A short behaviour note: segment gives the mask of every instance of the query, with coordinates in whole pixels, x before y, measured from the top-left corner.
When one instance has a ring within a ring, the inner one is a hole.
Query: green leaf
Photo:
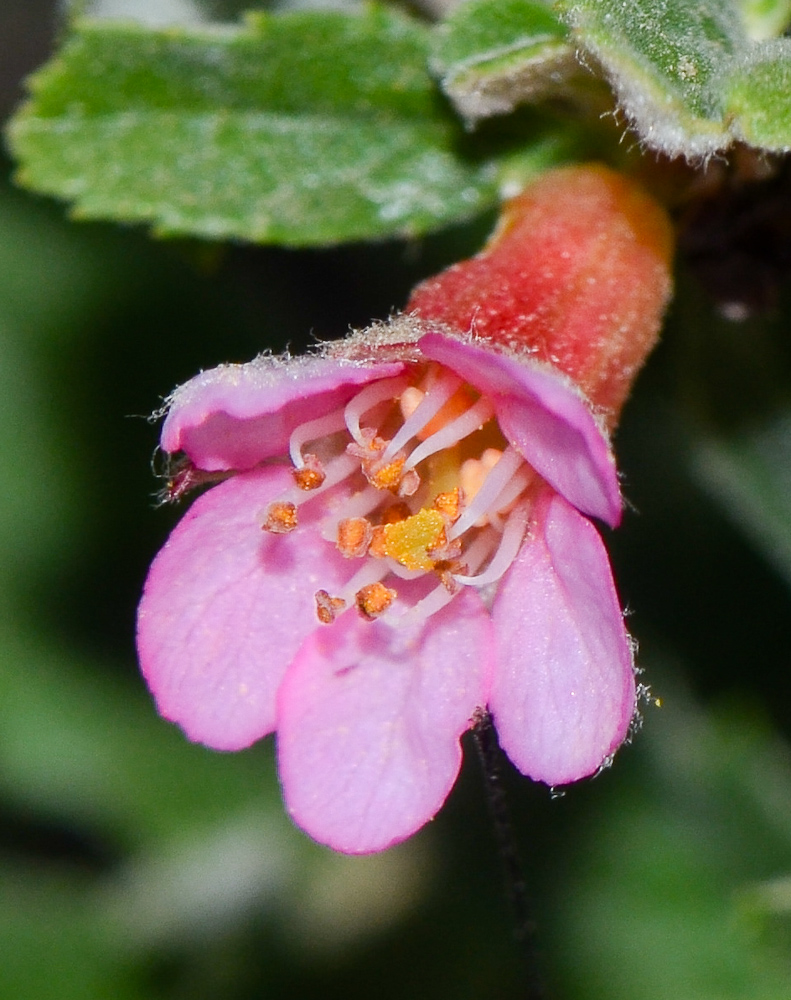
[[[791,0],[739,0],[748,36],[752,39],[758,41],[773,38],[782,34],[791,21]]]
[[[438,101],[426,67],[429,31],[417,22],[374,6],[359,15],[310,11],[279,16],[252,14],[241,27],[152,30],[127,24],[82,21],[58,57],[31,79],[32,99],[15,118],[8,130],[12,149],[21,162],[18,178],[25,186],[73,201],[75,216],[151,222],[158,232],[305,245],[422,232],[476,213],[494,201],[496,182],[489,166],[467,164],[454,152],[459,132]]]
[[[719,86],[720,78],[728,72],[732,60],[746,53],[748,42],[737,0],[722,0],[691,3],[687,0],[633,0],[629,4],[616,0],[563,0],[562,9],[580,45],[598,60],[613,87],[620,107],[646,145],[672,156],[704,157],[727,147],[732,140],[721,102]]]
[[[752,52],[735,68],[725,86],[725,103],[734,120],[732,129],[741,138],[750,144],[777,151],[788,151],[791,147],[791,118],[789,103],[791,92],[791,39],[782,38],[756,45]]]
[[[441,80],[443,88],[463,116],[470,121],[494,114],[510,112],[519,104],[558,95],[566,90],[568,79],[578,73],[579,68],[566,30],[545,4],[535,0],[472,0],[456,7],[445,22],[435,29],[432,65]]]

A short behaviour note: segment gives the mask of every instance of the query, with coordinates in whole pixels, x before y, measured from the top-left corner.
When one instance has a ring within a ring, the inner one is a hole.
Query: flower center
[[[264,511],[262,529],[274,533],[289,533],[299,525],[299,508],[336,487],[330,512],[321,520],[321,535],[348,559],[360,560],[360,568],[338,595],[321,589],[315,594],[318,621],[328,624],[347,607],[354,606],[369,621],[386,614],[395,621],[420,621],[442,608],[464,586],[485,587],[499,580],[514,560],[527,530],[531,489],[538,476],[505,439],[497,423],[492,403],[453,373],[436,364],[418,366],[410,373],[368,384],[341,409],[298,426],[290,436],[289,453],[293,466],[294,486]],[[397,580],[433,579],[435,583],[426,594],[398,616],[390,609],[399,594]]]

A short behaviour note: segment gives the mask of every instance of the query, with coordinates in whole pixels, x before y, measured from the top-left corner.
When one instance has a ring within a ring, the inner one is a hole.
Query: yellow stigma
[[[446,542],[445,531],[446,519],[439,510],[423,508],[417,513],[404,519],[393,523],[381,525],[374,529],[374,534],[368,554],[379,557],[390,557],[409,570],[431,571],[434,567],[435,561],[431,554]]]

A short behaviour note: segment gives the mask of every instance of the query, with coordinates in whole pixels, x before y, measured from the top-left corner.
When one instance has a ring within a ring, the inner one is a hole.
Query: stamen
[[[378,460],[374,463],[362,461],[362,470],[371,485],[380,490],[389,490],[393,492],[397,491],[402,481],[402,472],[404,465],[404,458],[399,458],[381,467]]]
[[[344,498],[337,508],[337,514],[343,515],[343,519],[366,518],[381,504],[382,500],[381,492],[372,487],[367,487],[348,498]],[[341,518],[328,517],[322,523],[320,533],[324,539],[333,543],[337,541],[338,524]]]
[[[304,463],[302,467],[293,469],[293,475],[297,486],[304,491],[312,491],[317,489],[325,482],[326,474],[323,464],[315,454],[308,454],[304,456]]]
[[[358,445],[367,448],[368,442],[360,426],[360,419],[369,410],[379,403],[398,398],[407,386],[409,381],[407,377],[402,375],[393,378],[379,380],[368,385],[349,401],[344,410],[344,421],[349,432]]]
[[[403,614],[390,617],[385,619],[398,627],[421,624],[448,604],[456,594],[450,592],[444,585],[440,584]]]
[[[326,465],[325,470],[325,479],[319,488],[312,491],[310,497],[303,498],[303,502],[307,499],[312,499],[321,492],[324,492],[343,481],[356,471],[358,467],[358,463],[353,456],[342,453]]]
[[[366,554],[373,536],[373,529],[369,521],[362,517],[344,519],[338,524],[337,533],[337,548],[345,558],[359,558]]]
[[[293,530],[297,525],[297,507],[337,485],[358,469],[358,463],[353,457],[343,453],[327,465],[325,472],[325,478],[321,485],[307,493],[297,487],[285,492],[281,498],[268,506],[262,516],[262,529],[276,533]],[[293,526],[284,528],[277,526],[281,523],[288,524],[293,516]],[[288,514],[289,507],[294,514]]]
[[[322,624],[330,624],[341,610],[357,602],[357,594],[366,588],[379,582],[388,575],[389,568],[383,561],[375,560],[366,560],[360,568],[342,589],[339,595],[329,595],[327,591],[321,590],[316,592],[317,617]]]
[[[382,461],[386,463],[418,433],[438,412],[463,384],[463,380],[449,372],[444,372],[424,394],[417,407],[406,420],[388,445],[382,457]]]
[[[524,463],[523,458],[509,445],[487,477],[482,486],[458,519],[449,529],[448,536],[450,540],[458,538],[481,518],[487,515],[490,509],[494,509],[496,501],[511,478]]]
[[[302,449],[306,443],[338,432],[346,428],[345,409],[340,409],[322,417],[311,420],[299,425],[292,433],[289,440],[289,453],[292,463],[296,469],[301,469],[305,463],[302,453]]]
[[[376,582],[360,589],[355,596],[357,608],[365,619],[372,621],[381,616],[390,606],[396,597],[396,591],[386,587],[380,582]]]
[[[536,478],[536,474],[532,468],[525,463],[512,477],[495,500],[495,508],[498,513],[505,511],[525,490]],[[489,514],[490,521],[493,516]]]
[[[494,404],[485,396],[470,404],[476,393],[455,373],[430,365],[416,387],[405,374],[366,385],[341,409],[302,424],[292,432],[288,445],[296,483],[266,510],[264,530],[283,534],[297,529],[300,505],[347,480],[339,495],[331,497],[319,524],[321,533],[344,557],[361,559],[357,573],[334,595],[323,589],[315,592],[316,614],[320,623],[329,624],[353,605],[368,622],[383,616],[397,625],[421,624],[449,603],[462,586],[484,587],[500,579],[516,558],[528,529],[530,504],[525,497],[536,474],[513,447],[485,449],[463,463],[455,446],[487,424],[495,415]],[[399,593],[384,581],[415,580],[432,572],[435,584],[409,611],[390,617]],[[320,456],[303,452],[307,445],[347,430],[352,440],[344,447],[338,440],[315,446]],[[416,466],[444,450],[448,454],[429,463],[430,481],[422,485]],[[415,501],[387,504],[383,490],[408,498],[420,490]]]
[[[478,430],[494,416],[494,408],[492,404],[486,397],[482,397],[462,415],[449,423],[428,438],[411,453],[404,466],[405,472],[413,468],[431,455],[454,445],[464,438]]]
[[[501,534],[492,528],[487,528],[479,533],[465,551],[465,566],[463,572],[461,567],[457,567],[457,574],[469,575],[477,573],[481,566],[490,561],[501,539]]]
[[[331,624],[340,612],[345,609],[346,603],[343,599],[330,596],[326,590],[318,590],[315,595],[316,609],[317,617],[322,624]]]
[[[284,534],[289,533],[297,528],[298,524],[297,510],[295,504],[288,502],[276,502],[269,505],[262,529],[274,534]]]
[[[528,519],[529,504],[525,503],[511,513],[506,522],[499,546],[486,569],[481,574],[473,575],[452,574],[452,578],[458,584],[470,586],[482,587],[499,580],[512,564],[520,549],[528,526]]]
[[[457,520],[460,514],[463,496],[463,492],[456,486],[452,491],[437,494],[433,503],[433,507],[450,519],[451,522]]]

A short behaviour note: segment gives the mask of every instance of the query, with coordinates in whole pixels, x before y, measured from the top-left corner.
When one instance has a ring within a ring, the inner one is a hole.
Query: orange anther
[[[322,624],[331,624],[337,616],[345,607],[346,603],[343,599],[330,596],[326,590],[318,590],[315,595],[317,617]]]
[[[369,544],[368,553],[371,556],[377,558],[384,558],[388,555],[387,546],[387,537],[384,524],[373,528],[372,534],[372,538]],[[389,523],[398,523],[394,521]]]
[[[442,560],[437,562],[434,568],[442,584],[449,593],[454,594],[461,590],[460,586],[453,577],[453,574],[465,574],[466,568],[456,559],[454,560]]]
[[[366,553],[373,535],[373,530],[369,521],[361,517],[344,519],[339,522],[337,532],[337,548],[345,558],[363,557]]]
[[[457,486],[452,491],[440,493],[435,497],[433,505],[435,509],[444,514],[452,521],[457,520],[460,514],[462,499],[461,492]]]
[[[360,588],[356,595],[356,601],[357,607],[363,617],[369,620],[374,620],[388,609],[397,595],[395,590],[385,587],[380,581]]]
[[[293,531],[298,525],[297,507],[292,503],[283,501],[270,504],[262,529],[275,534],[284,534]]]
[[[397,491],[401,483],[403,467],[405,463],[405,458],[398,458],[377,470],[374,463],[363,461],[363,470],[369,482],[378,489],[383,490]]]
[[[300,468],[294,468],[293,475],[296,483],[299,488],[306,491],[311,491],[321,486],[326,479],[326,475],[322,464],[315,455],[309,454],[304,457],[304,465]]]

